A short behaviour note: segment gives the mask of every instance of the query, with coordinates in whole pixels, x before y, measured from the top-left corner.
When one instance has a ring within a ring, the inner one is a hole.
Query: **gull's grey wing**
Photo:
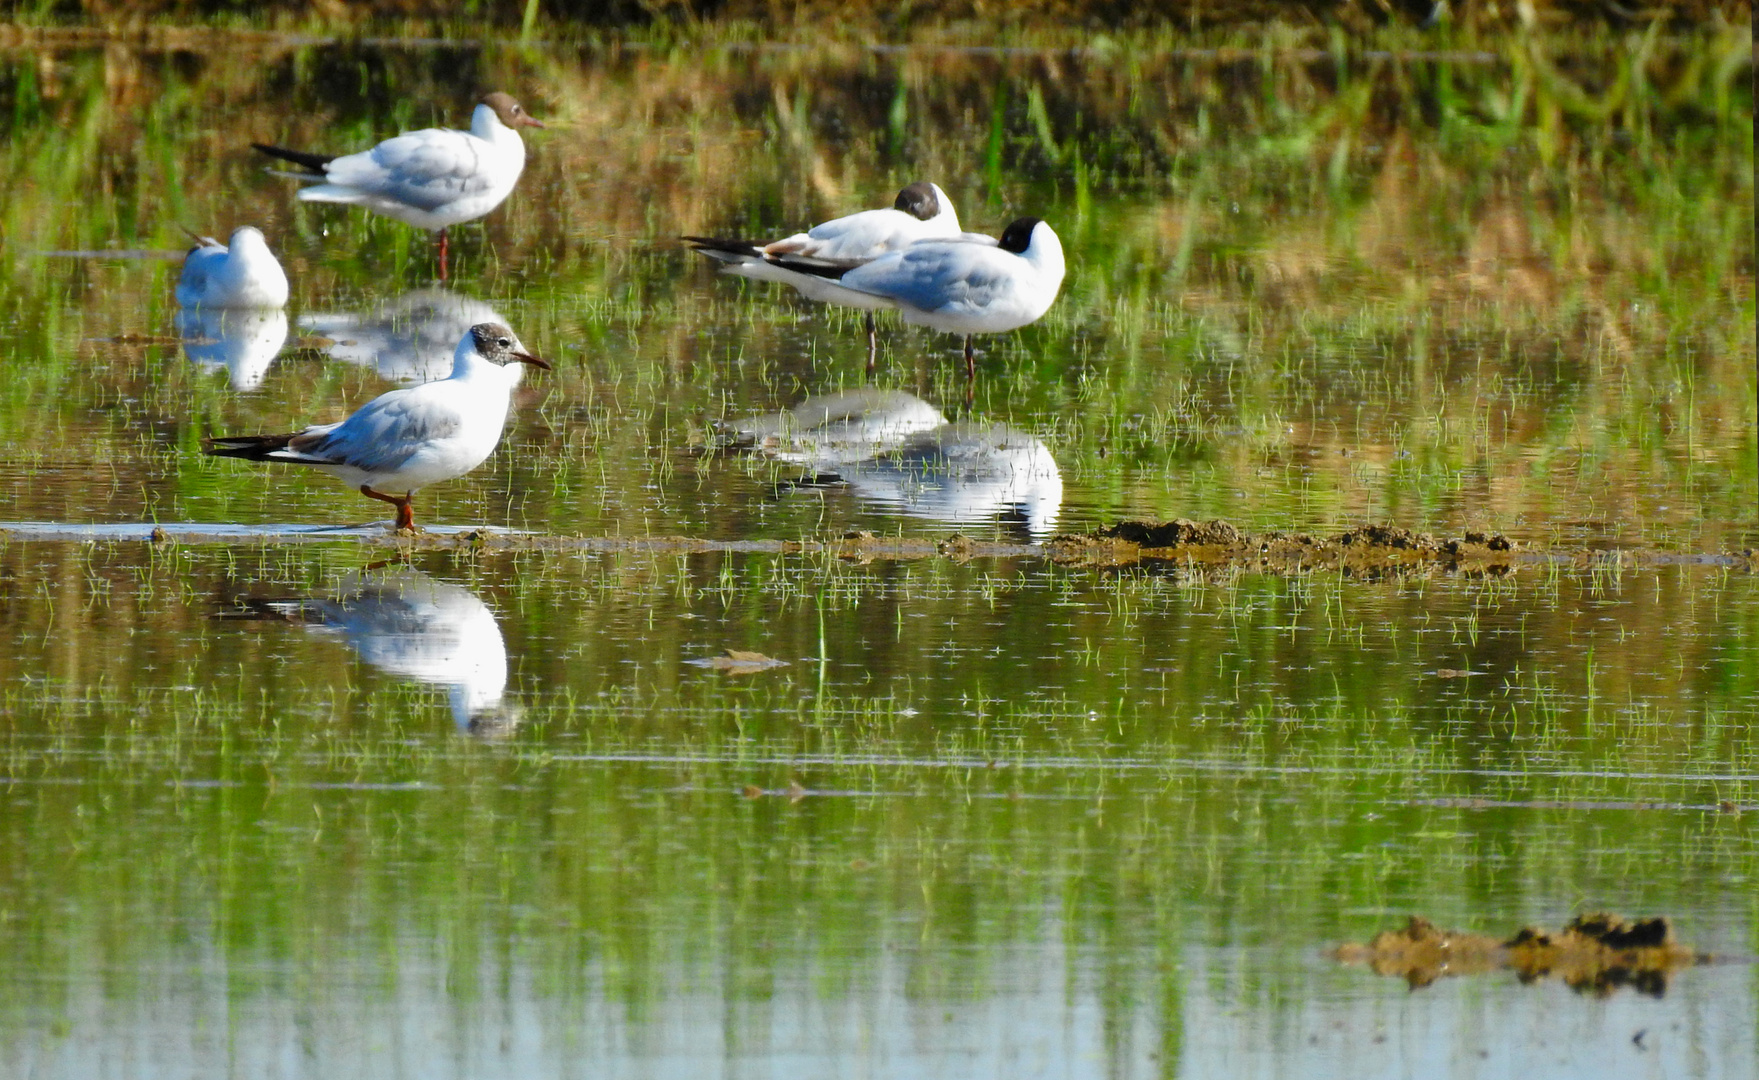
[[[924,312],[964,305],[980,306],[1011,283],[1014,255],[981,245],[957,242],[921,243],[905,250],[900,257],[886,259],[852,269],[842,277],[843,286],[887,296]]]
[[[431,449],[431,443],[458,434],[463,428],[463,417],[455,410],[433,399],[412,398],[413,389],[391,391],[368,403],[339,424],[321,428],[311,428],[292,439],[288,452],[278,458],[312,464],[344,464],[368,472],[391,472],[403,466],[418,452]]]
[[[201,302],[213,272],[223,266],[228,255],[228,249],[216,243],[206,243],[191,249],[184,260],[176,290],[176,297],[179,304],[186,307],[193,306]]]
[[[488,189],[495,182],[495,171],[481,168],[481,142],[465,132],[442,129],[429,129],[396,136],[363,153],[332,161],[327,178],[333,184],[366,189],[429,212],[463,197]]]

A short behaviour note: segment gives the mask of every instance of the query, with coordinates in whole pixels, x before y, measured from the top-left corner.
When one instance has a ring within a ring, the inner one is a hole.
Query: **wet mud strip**
[[[1436,571],[1505,575],[1522,566],[1564,565],[1605,566],[1716,565],[1759,570],[1759,552],[1687,554],[1648,549],[1530,548],[1500,534],[1471,531],[1459,537],[1441,537],[1387,525],[1361,525],[1331,536],[1278,532],[1252,533],[1223,520],[1197,521],[1178,519],[1161,523],[1127,521],[1085,535],[1056,537],[1045,544],[1047,553],[1058,562],[1097,565],[1176,565],[1194,568],[1249,570],[1288,575],[1325,570],[1366,577]]]
[[[1370,967],[1376,974],[1401,977],[1415,990],[1442,978],[1510,971],[1528,985],[1555,976],[1578,992],[1605,995],[1627,986],[1651,996],[1662,997],[1673,975],[1688,968],[1716,962],[1716,957],[1679,945],[1665,916],[1627,921],[1606,913],[1579,916],[1555,935],[1528,926],[1507,939],[1443,930],[1422,917],[1412,917],[1404,929],[1379,933],[1367,944],[1344,944],[1331,953],[1342,964]]]
[[[1463,537],[1439,539],[1431,535],[1384,525],[1361,525],[1334,536],[1276,532],[1252,533],[1220,519],[1202,522],[1180,519],[1162,523],[1126,522],[1080,537],[1059,537],[1051,543],[1056,557],[1063,561],[1094,563],[1176,563],[1198,566],[1227,567],[1288,574],[1336,569],[1359,576],[1434,567],[1504,573],[1520,562],[1516,543],[1499,534],[1468,532]]]
[[[1287,575],[1329,570],[1366,577],[1445,572],[1501,575],[1525,566],[1642,567],[1701,565],[1759,571],[1759,550],[1724,553],[1681,553],[1647,549],[1531,548],[1496,533],[1471,532],[1448,539],[1385,525],[1361,525],[1332,536],[1276,532],[1253,533],[1222,520],[1199,522],[1180,519],[1161,523],[1125,522],[1087,534],[1055,536],[1041,544],[979,540],[959,535],[943,538],[882,537],[862,530],[827,539],[726,541],[689,537],[589,537],[540,534],[490,527],[431,526],[414,533],[394,533],[383,522],[338,526],[140,523],[70,524],[50,522],[0,522],[0,542],[127,540],[183,544],[278,544],[348,540],[402,550],[471,549],[498,551],[588,551],[666,554],[721,553],[826,553],[858,563],[943,558],[958,562],[989,558],[1035,558],[1070,565],[1260,572]]]

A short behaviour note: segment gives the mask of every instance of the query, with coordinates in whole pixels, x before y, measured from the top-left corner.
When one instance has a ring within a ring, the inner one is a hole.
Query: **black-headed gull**
[[[836,292],[867,301],[883,301],[899,310],[905,322],[964,336],[968,378],[975,373],[973,334],[1006,332],[1033,323],[1045,313],[1058,294],[1066,269],[1061,243],[1049,225],[1036,217],[1022,217],[1009,224],[995,246],[961,239],[921,241],[868,261],[819,258],[787,254],[765,257],[778,266],[819,277]]]
[[[177,303],[184,308],[277,309],[286,305],[289,295],[289,283],[284,271],[260,230],[250,225],[235,229],[225,245],[210,237],[195,236],[196,244],[186,256],[175,294]]]
[[[437,128],[406,132],[363,152],[340,156],[302,152],[255,142],[253,148],[303,167],[309,172],[283,174],[317,184],[299,191],[300,199],[357,205],[417,227],[440,233],[442,278],[446,260],[446,227],[485,216],[508,197],[522,172],[526,152],[518,128],[543,126],[506,92],[487,94],[475,108],[469,132]]]
[[[823,278],[777,265],[770,257],[788,255],[841,260],[870,260],[926,239],[950,239],[975,234],[963,234],[955,209],[943,190],[931,182],[917,181],[900,190],[892,207],[858,212],[816,226],[803,233],[768,242],[693,236],[681,237],[695,250],[724,264],[721,271],[753,279],[776,281],[792,286],[810,299],[864,309],[871,354],[876,344],[872,311],[895,306],[887,302],[858,295],[851,296],[825,284]]]
[[[471,327],[456,347],[451,375],[445,379],[386,392],[338,423],[315,425],[291,434],[219,437],[204,441],[208,455],[305,465],[327,472],[369,497],[397,507],[396,529],[414,529],[411,496],[425,486],[464,475],[486,460],[500,441],[515,384],[507,365],[523,363],[549,369],[549,363],[527,352],[512,330],[502,324],[486,323]]]

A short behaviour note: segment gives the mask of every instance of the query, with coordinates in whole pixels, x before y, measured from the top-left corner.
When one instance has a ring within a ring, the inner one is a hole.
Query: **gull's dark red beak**
[[[530,354],[514,351],[511,355],[513,359],[545,370],[553,370],[552,365],[547,361],[540,357]]]

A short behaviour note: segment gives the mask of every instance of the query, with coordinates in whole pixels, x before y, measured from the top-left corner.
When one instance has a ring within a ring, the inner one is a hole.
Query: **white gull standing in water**
[[[435,128],[408,132],[386,140],[369,150],[343,156],[316,154],[255,142],[251,146],[269,155],[302,166],[308,172],[284,174],[316,185],[300,191],[300,199],[357,205],[416,227],[440,233],[440,277],[446,277],[447,227],[485,216],[507,198],[519,179],[526,159],[519,127],[545,127],[506,92],[486,94],[475,108],[470,131]]]
[[[445,379],[387,392],[367,403],[342,422],[312,426],[291,434],[221,437],[205,441],[208,455],[305,465],[327,472],[369,497],[392,504],[397,510],[395,529],[414,529],[411,499],[418,489],[467,474],[488,458],[500,441],[515,383],[508,365],[522,363],[548,369],[549,363],[529,353],[508,326],[486,322],[470,328],[456,348],[452,373]]]
[[[1064,254],[1058,237],[1048,224],[1034,217],[1022,217],[1009,224],[995,246],[963,240],[924,240],[870,260],[861,261],[785,254],[765,257],[782,268],[820,277],[837,296],[849,295],[848,303],[882,301],[900,311],[904,322],[964,336],[968,379],[975,374],[973,334],[1006,332],[1030,324],[1043,316],[1058,294],[1065,272]]]

